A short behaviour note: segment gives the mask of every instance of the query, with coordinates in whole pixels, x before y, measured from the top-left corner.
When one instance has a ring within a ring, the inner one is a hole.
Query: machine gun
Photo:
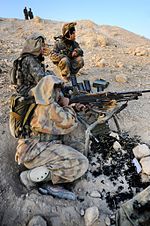
[[[83,80],[83,82],[78,83],[76,77],[72,75],[70,78],[72,85],[72,86],[65,88],[72,91],[69,98],[70,100],[70,104],[75,103],[80,103],[86,105],[86,104],[91,105],[102,111],[104,110],[108,110],[106,109],[113,104],[121,102],[126,102],[133,100],[138,100],[139,97],[142,96],[143,93],[147,93],[150,92],[150,90],[129,91],[127,92],[104,92],[104,90],[109,84],[110,83],[106,81],[102,79],[101,79],[94,81],[93,86],[97,88],[97,92],[93,93],[90,82],[89,80]]]
[[[141,91],[137,91],[119,92],[108,92],[92,93],[88,93],[84,94],[82,93],[71,97],[70,102],[71,103],[72,103],[91,104],[99,107],[99,108],[103,110],[103,109],[110,101],[114,100],[118,103],[119,102],[135,100],[138,100],[139,96],[142,96],[143,92],[144,93],[150,92],[150,90],[139,90]]]
[[[118,132],[121,133],[121,131],[117,118],[117,114],[119,113],[128,106],[128,101],[134,100],[138,100],[138,99],[143,93],[147,93],[150,92],[150,90],[131,91],[125,92],[105,92],[104,90],[109,84],[108,82],[102,79],[101,79],[94,81],[93,85],[97,90],[98,91],[94,93],[92,90],[91,85],[89,80],[84,80],[83,82],[79,83],[77,81],[76,77],[72,75],[70,78],[72,85],[70,88],[71,92],[70,97],[70,104],[77,103],[88,105],[90,111],[91,111],[97,114],[97,120],[93,123],[89,125],[83,118],[79,117],[79,119],[86,127],[86,143],[85,141],[86,156],[88,151],[89,141],[90,137],[94,137],[93,136],[91,131],[98,125],[96,124],[101,124],[106,122],[111,118],[113,118],[117,128]],[[95,140],[97,141],[96,137]]]

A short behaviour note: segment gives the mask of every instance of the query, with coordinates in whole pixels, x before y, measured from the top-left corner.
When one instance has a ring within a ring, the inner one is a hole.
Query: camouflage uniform
[[[139,193],[130,200],[125,203],[121,205],[120,209],[117,211],[116,216],[116,226],[143,226],[149,226],[150,224],[150,186],[148,186],[148,187]]]
[[[62,141],[64,135],[72,132],[78,125],[76,114],[72,108],[68,106],[66,107],[62,107],[57,103],[53,97],[54,93],[53,90],[55,84],[60,84],[62,81],[55,76],[49,75],[40,80],[36,87],[32,88],[32,93],[35,98],[37,105],[30,124],[33,132],[30,139],[19,139],[16,155],[16,160],[18,164],[22,163],[29,169],[34,169],[41,166],[45,166],[49,170],[50,174],[50,179],[53,184],[71,182],[82,176],[86,171],[88,167],[88,161],[86,157],[72,147],[65,145]]]
[[[67,39],[65,35],[69,31],[70,27],[72,27],[76,25],[76,23],[69,23],[64,25],[62,31],[63,35],[56,38],[56,41],[50,55],[50,59],[51,59],[53,63],[57,65],[61,72],[61,76],[64,78],[69,77],[70,74],[76,74],[84,65],[83,54],[83,50],[82,50],[77,42]],[[77,53],[77,55],[76,57],[72,57],[72,53],[75,49]]]
[[[42,63],[42,62],[44,59],[41,54],[41,50],[44,40],[44,39],[42,36],[38,35],[32,35],[31,37],[26,40],[24,47],[21,53],[20,57],[22,57],[21,66],[22,77],[18,78],[17,84],[17,92],[22,95],[27,95],[30,89],[36,85],[40,79],[44,77],[46,75],[44,66]]]

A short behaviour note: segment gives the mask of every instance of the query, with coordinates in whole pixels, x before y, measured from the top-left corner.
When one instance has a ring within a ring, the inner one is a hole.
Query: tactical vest
[[[9,73],[10,75],[10,80],[12,85],[17,85],[15,86],[19,85],[18,86],[22,84],[23,84],[24,80],[23,78],[22,67],[22,61],[25,57],[29,55],[30,54],[25,54],[25,55],[18,57],[15,61],[14,59],[13,66],[10,71]]]

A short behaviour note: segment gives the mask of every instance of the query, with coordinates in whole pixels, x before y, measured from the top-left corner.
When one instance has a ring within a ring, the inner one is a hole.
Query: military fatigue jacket
[[[40,80],[40,81],[37,85],[37,86],[32,89],[32,93],[34,96],[37,106],[34,113],[33,118],[31,121],[31,124],[32,130],[55,135],[61,135],[66,134],[72,131],[77,125],[77,121],[76,114],[72,107],[66,106],[68,107],[62,107],[57,103],[53,97],[54,87],[55,83],[56,84],[62,83],[62,81],[54,75],[49,75]]]
[[[54,100],[53,95],[54,85],[62,83],[62,81],[54,75],[48,75],[41,79],[37,85],[31,90],[36,102],[37,106],[33,115],[30,125],[33,132],[37,133],[37,132],[46,134],[55,135],[63,135],[67,134],[71,132],[77,127],[78,123],[77,117],[75,112],[72,107],[66,106],[68,107],[62,107]],[[21,144],[17,151],[16,156],[16,160],[18,163],[22,163],[22,161],[25,161],[24,158],[27,160],[27,156],[28,156],[28,160],[33,157],[33,152],[31,158],[29,149],[30,150],[33,146],[39,142],[37,139],[35,141],[33,135],[33,139],[31,135],[31,139],[26,140],[26,148],[24,148]],[[25,143],[24,142],[24,140],[19,140],[19,144]]]
[[[21,79],[23,79],[20,83],[17,88],[17,92],[23,95],[27,94],[30,89],[35,86],[38,82],[42,78],[46,75],[45,70],[43,64],[41,64],[40,60],[36,57],[30,54],[27,54],[23,59],[21,65],[21,70],[23,75]]]
[[[17,82],[18,86],[17,88],[17,92],[22,95],[27,95],[29,90],[37,84],[39,80],[45,76],[45,69],[43,63],[42,65],[42,60],[43,62],[44,58],[41,53],[41,51],[43,43],[42,41],[43,39],[41,35],[40,36],[35,34],[33,35],[27,39],[25,43],[21,53],[20,56],[22,58],[21,63],[21,73],[20,78],[18,78],[19,81]]]
[[[64,38],[60,36],[60,37],[57,38],[55,43],[53,49],[50,54],[50,58],[54,64],[58,64],[59,62],[62,58],[68,56],[66,57],[72,58],[72,53],[75,48],[78,55],[79,56],[83,56],[83,51],[80,47],[78,43],[75,41],[71,41]]]

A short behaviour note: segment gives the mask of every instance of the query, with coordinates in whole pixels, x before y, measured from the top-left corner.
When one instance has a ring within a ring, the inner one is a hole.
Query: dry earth
[[[14,59],[19,55],[25,40],[29,35],[35,32],[44,34],[51,46],[54,40],[53,37],[60,34],[63,22],[44,20],[37,17],[29,21],[25,21],[17,19],[8,19],[0,18],[0,133],[1,135],[0,144],[0,221],[2,226],[23,226],[27,225],[31,218],[38,215],[43,216],[43,221],[39,218],[33,221],[38,223],[29,225],[46,225],[46,220],[48,225],[63,225],[67,226],[78,225],[86,225],[83,216],[86,209],[93,206],[97,207],[99,212],[98,220],[92,224],[102,226],[111,225],[109,220],[115,213],[111,211],[103,200],[95,195],[89,195],[94,191],[101,193],[102,185],[102,180],[101,176],[96,178],[86,177],[75,183],[74,188],[75,192],[82,196],[79,201],[69,201],[56,199],[50,196],[42,196],[35,190],[28,193],[25,188],[21,185],[18,177],[19,173],[22,169],[22,166],[18,167],[14,160],[16,143],[9,133],[8,123],[9,105],[9,97],[14,91],[10,85],[8,72]],[[150,89],[150,40],[118,27],[105,25],[99,26],[90,21],[80,20],[77,26],[77,39],[84,51],[85,67],[80,71],[78,79],[82,81],[84,79],[89,79],[91,82],[98,78],[106,79],[110,84],[107,89],[110,91],[126,91]],[[138,101],[131,101],[126,109],[120,113],[119,118],[121,129],[128,132],[132,136],[136,136],[140,137],[141,142],[150,145],[150,92],[140,97]],[[57,70],[47,57],[46,61],[50,70]],[[108,192],[111,186],[110,181],[106,181],[105,188]],[[114,124],[110,121],[110,127],[114,130]]]

